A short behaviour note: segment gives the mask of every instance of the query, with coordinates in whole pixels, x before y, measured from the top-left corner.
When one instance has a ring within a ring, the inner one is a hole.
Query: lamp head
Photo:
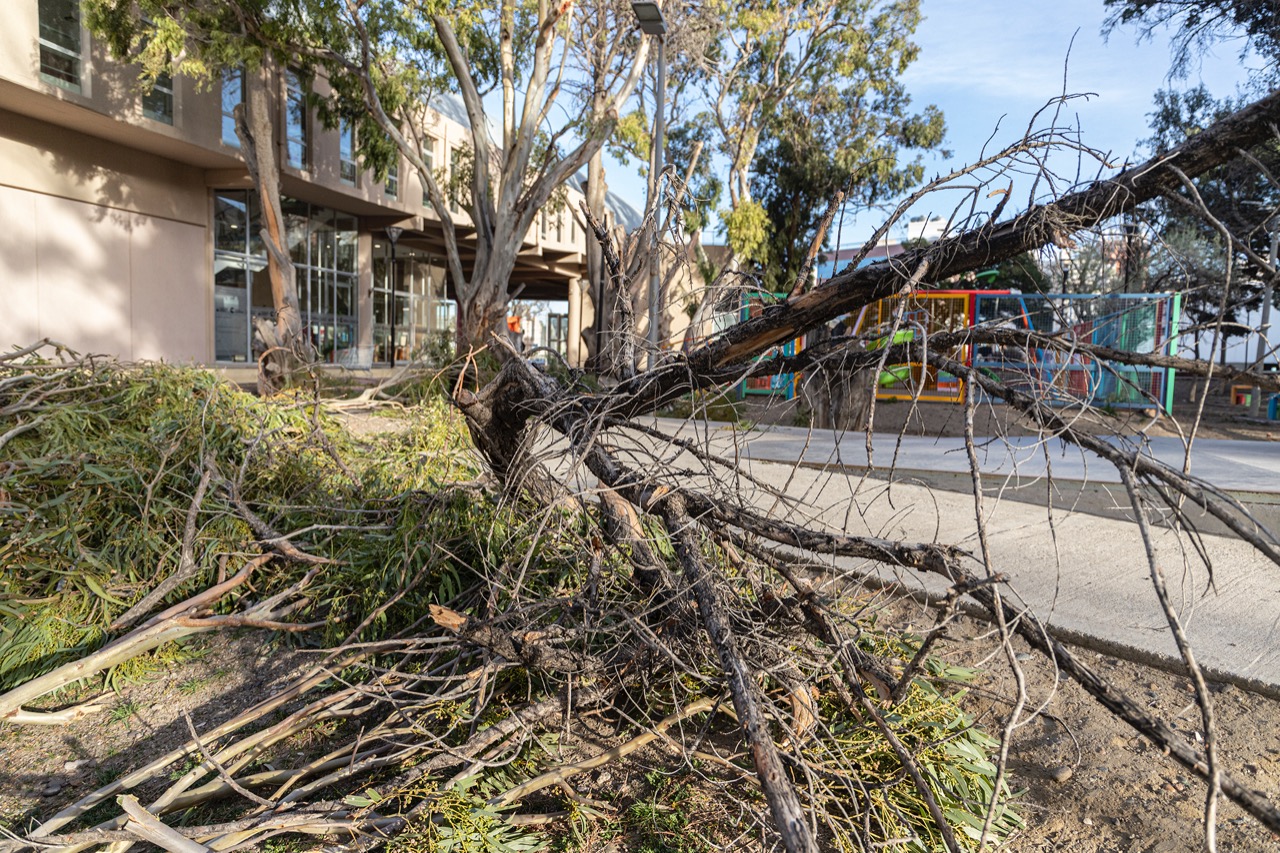
[[[661,7],[651,0],[633,0],[631,5],[641,30],[647,35],[664,35],[667,30]]]

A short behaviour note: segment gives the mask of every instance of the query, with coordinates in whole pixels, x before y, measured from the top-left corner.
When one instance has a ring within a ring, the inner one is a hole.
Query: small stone
[[[1256,774],[1261,770],[1258,764],[1250,762],[1244,763],[1244,769],[1251,773]]]
[[[51,797],[57,795],[61,791],[64,786],[62,781],[56,778],[48,780],[41,792],[41,796],[46,797]]]
[[[1129,741],[1127,738],[1119,736],[1113,736],[1110,741],[1110,746],[1117,749],[1129,747]]]
[[[1092,819],[1086,816],[1082,821],[1085,826],[1094,826]]]
[[[1154,691],[1157,690],[1159,685],[1155,681],[1147,683],[1147,689]]]
[[[68,773],[76,773],[91,762],[89,759],[81,759],[77,760],[67,761],[64,764],[64,771]]]
[[[1032,659],[1032,655],[1024,652],[1020,652],[1015,654],[1016,660],[1021,661],[1027,661]]]
[[[1053,768],[1050,772],[1050,777],[1054,782],[1063,783],[1069,780],[1073,774],[1073,769],[1065,765]]]

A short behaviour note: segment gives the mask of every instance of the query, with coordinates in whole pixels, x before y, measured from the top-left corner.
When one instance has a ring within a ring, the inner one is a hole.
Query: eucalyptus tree
[[[752,178],[759,149],[775,117],[786,111],[804,111],[804,105],[845,101],[838,108],[855,107],[825,143],[831,153],[872,148],[867,142],[882,135],[885,121],[870,114],[877,100],[895,116],[904,120],[908,103],[897,79],[919,52],[910,39],[921,18],[919,0],[820,0],[808,3],[778,3],[771,0],[750,0],[738,3],[720,2],[719,9],[725,21],[725,33],[707,62],[709,114],[716,131],[716,150],[728,163],[729,210],[723,215],[730,247],[739,259],[759,259],[765,254],[769,228],[769,215],[756,197]],[[941,118],[924,117],[925,125],[936,121],[939,134]],[[835,117],[828,113],[815,119],[823,124]]]
[[[721,24],[711,8],[699,3],[666,3],[663,13],[666,24],[665,115],[664,160],[678,179],[667,186],[680,185],[679,204],[663,205],[658,176],[651,169],[653,153],[653,109],[658,91],[656,66],[649,62],[627,113],[621,116],[604,150],[597,151],[587,166],[586,201],[595,219],[605,221],[606,176],[604,158],[606,151],[625,165],[636,159],[647,181],[647,200],[652,206],[642,226],[646,233],[631,236],[647,244],[656,228],[663,232],[681,226],[695,244],[720,194],[719,181],[711,164],[699,98],[706,52],[720,35]],[[627,55],[626,43],[615,36],[635,19],[629,0],[585,0],[576,41],[581,80],[578,101],[585,119],[598,116]],[[588,264],[595,315],[595,333],[587,336],[595,364],[606,370],[615,366],[617,359],[602,351],[611,343],[618,344],[619,325],[625,325],[619,300],[625,298],[635,301],[639,294],[622,294],[606,286],[599,246],[593,240],[588,246]],[[630,253],[635,267],[627,270],[628,279],[640,282],[652,256],[648,251]],[[674,265],[664,265],[664,271],[670,274]],[[679,216],[672,219],[671,209],[679,210]]]
[[[637,86],[649,51],[649,37],[627,38],[617,73],[609,74],[588,116],[572,115],[566,95],[571,83],[576,20],[590,11],[568,2],[442,2],[438,0],[315,0],[324,13],[301,40],[279,46],[315,60],[326,69],[340,103],[360,105],[366,129],[361,146],[377,146],[379,138],[388,141],[416,169],[425,194],[442,225],[450,277],[459,301],[458,342],[461,350],[485,344],[486,335],[502,321],[510,296],[509,283],[521,245],[539,213],[604,144],[617,123],[620,110]],[[470,141],[466,222],[451,210],[449,188],[432,168],[426,153],[423,126],[434,96],[456,91],[465,106]],[[500,134],[494,135],[485,94],[501,91]],[[473,260],[465,261],[459,226],[474,231]],[[614,15],[604,25],[617,28],[612,37],[628,36],[635,25]]]
[[[910,99],[896,73],[906,64],[891,39],[876,37],[870,42],[886,51],[877,55],[874,49],[856,60],[853,73],[834,79],[823,66],[811,67],[804,97],[779,104],[763,123],[759,152],[750,174],[770,226],[760,256],[765,286],[773,291],[788,290],[819,249],[828,244],[832,235],[824,230],[824,211],[840,193],[845,207],[866,208],[904,192],[921,181],[925,172],[919,153],[941,145],[946,127],[941,112],[932,105],[915,114],[910,109]]]
[[[236,132],[263,211],[262,240],[267,250],[275,323],[257,325],[258,346],[266,352],[259,362],[259,386],[266,394],[276,389],[295,360],[310,361],[311,353],[302,329],[294,266],[286,247],[280,199],[280,169],[275,146],[275,123],[270,93],[275,83],[274,68],[285,56],[268,48],[267,44],[288,42],[287,33],[301,31],[307,19],[302,7],[292,4],[272,4],[273,15],[265,30],[272,36],[266,41],[248,27],[244,12],[236,4],[188,0],[83,0],[84,20],[91,31],[103,38],[114,56],[140,64],[142,85],[153,85],[161,75],[184,74],[208,84],[233,71],[242,85],[243,107],[236,110]]]

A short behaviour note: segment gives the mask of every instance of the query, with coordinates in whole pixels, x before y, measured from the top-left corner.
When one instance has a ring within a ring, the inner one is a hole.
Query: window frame
[[[310,81],[301,70],[294,68],[287,68],[284,77],[284,93],[285,163],[290,167],[301,171],[309,168],[311,164],[310,149],[311,126],[309,105]],[[298,121],[296,127],[293,120],[295,113],[293,106],[296,102]],[[299,156],[294,158],[295,145]]]
[[[222,76],[220,86],[220,107],[222,120],[221,129],[221,143],[238,149],[241,147],[239,137],[236,131],[236,124],[234,112],[235,107],[245,103],[245,72],[242,67],[225,69]],[[230,112],[227,108],[226,88],[229,80],[234,78],[238,87],[238,97]],[[228,137],[228,126],[231,130]]]
[[[399,176],[399,157],[397,152],[395,161],[388,168],[384,180],[384,195],[389,198],[398,200],[400,187]]]
[[[359,170],[355,155],[356,145],[356,127],[349,119],[344,118],[340,120],[338,131],[339,135],[339,174],[340,180],[349,185],[356,185],[359,175]]]
[[[75,50],[59,44],[45,37],[46,25],[42,19],[41,2],[37,1],[37,34],[39,70],[40,79],[49,84],[69,91],[84,93],[84,65],[85,43],[80,5],[78,0],[69,0],[68,5],[73,17],[74,26],[68,35],[74,34]],[[70,60],[74,69],[74,80],[66,79],[46,70],[45,55],[46,51]],[[53,30],[51,25],[46,29]]]
[[[141,103],[143,116],[152,121],[174,127],[176,106],[174,79],[168,71],[158,74],[150,91],[143,95]],[[158,92],[161,96],[160,103],[167,106],[167,112],[158,111],[151,108],[148,103],[148,99],[153,97]]]

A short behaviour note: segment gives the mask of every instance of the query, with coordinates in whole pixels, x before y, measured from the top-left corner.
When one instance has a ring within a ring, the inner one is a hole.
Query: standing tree
[[[1280,206],[1280,188],[1273,177],[1280,173],[1280,140],[1273,136],[1244,151],[1216,168],[1181,184],[1146,206],[1145,213],[1169,250],[1158,255],[1152,274],[1171,288],[1183,291],[1183,306],[1193,325],[1194,350],[1198,358],[1202,336],[1211,329],[1221,360],[1225,361],[1228,338],[1249,333],[1242,323],[1244,311],[1258,307],[1260,295],[1259,281],[1267,274],[1263,260],[1268,252],[1273,215]],[[1150,123],[1153,134],[1147,142],[1153,156],[1169,152],[1245,105],[1243,101],[1214,99],[1203,85],[1184,92],[1157,91]]]
[[[312,361],[309,344],[302,332],[295,272],[284,235],[280,196],[280,171],[270,93],[277,84],[276,68],[283,55],[271,53],[245,26],[243,18],[232,4],[203,3],[198,0],[84,0],[84,19],[89,29],[104,38],[114,56],[141,64],[143,84],[153,84],[160,74],[185,74],[205,82],[219,80],[229,72],[241,72],[243,103],[236,111],[236,131],[241,143],[241,150],[263,212],[262,239],[267,251],[275,324],[258,322],[255,329],[256,347],[259,351],[259,391],[268,395],[279,389],[297,363]],[[297,31],[306,19],[295,6],[282,7],[272,25],[277,32]]]
[[[247,8],[247,2],[238,4],[250,30],[266,38],[278,32],[286,39],[275,43],[277,49],[307,56],[325,67],[339,99],[359,103],[366,114],[363,139],[376,146],[376,136],[388,140],[415,167],[426,195],[443,227],[449,273],[458,301],[458,343],[461,350],[484,345],[486,336],[502,322],[510,296],[509,282],[521,245],[539,213],[608,140],[622,107],[636,87],[649,51],[649,38],[639,37],[623,64],[627,71],[612,75],[612,87],[586,122],[560,117],[570,66],[574,16],[585,14],[573,4],[540,0],[535,5],[459,3],[342,0],[333,4],[316,1],[317,9],[306,32],[283,32],[271,27],[277,6]],[[465,104],[471,139],[469,185],[465,199],[470,222],[460,222],[450,207],[448,188],[428,165],[424,150],[424,115],[435,92],[457,91]],[[484,95],[490,88],[502,91],[501,134],[495,140]],[[466,262],[458,226],[474,229],[473,259]]]
[[[725,35],[708,57],[707,92],[718,152],[728,163],[729,210],[723,215],[730,248],[738,260],[762,260],[768,252],[769,215],[753,192],[752,175],[762,141],[769,137],[804,164],[807,144],[825,144],[838,160],[847,149],[853,155],[841,161],[847,174],[856,157],[877,153],[877,143],[892,139],[909,146],[932,147],[941,135],[941,116],[933,110],[918,118],[906,115],[909,102],[896,79],[919,52],[909,38],[920,21],[919,0],[830,0],[801,4],[778,4],[753,0],[726,6]],[[816,121],[818,106],[847,112],[843,115],[826,114]],[[886,166],[880,183],[894,183]],[[816,108],[806,116],[810,103]]]
[[[860,80],[832,78],[826,68],[811,68],[806,100],[783,103],[766,119],[760,152],[752,171],[771,227],[762,257],[764,287],[774,291],[790,290],[812,250],[829,244],[830,233],[819,231],[829,201],[848,188],[847,206],[866,207],[901,193],[921,180],[924,169],[919,159],[901,163],[905,151],[931,149],[941,144],[945,127],[941,113],[932,105],[916,116],[907,112],[910,101],[897,77],[906,57],[894,62],[897,49],[886,43],[884,55],[866,57],[858,69],[866,75]]]

